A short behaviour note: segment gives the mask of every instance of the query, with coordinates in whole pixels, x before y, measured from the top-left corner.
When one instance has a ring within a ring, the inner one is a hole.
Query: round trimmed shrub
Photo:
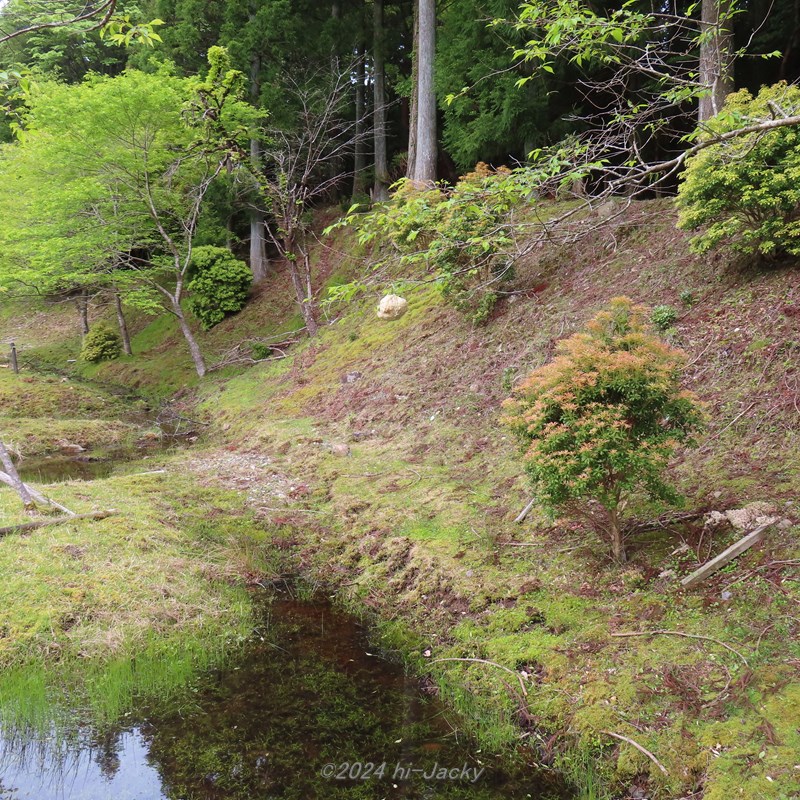
[[[227,316],[241,310],[247,302],[247,297],[252,281],[252,274],[246,263],[238,259],[226,248],[211,246],[202,246],[194,249],[189,272],[190,278],[187,287],[190,293],[189,306],[205,331],[218,324]]]
[[[94,363],[116,359],[122,354],[122,344],[120,335],[107,324],[101,322],[92,327],[84,338],[80,356],[83,361]]]
[[[688,160],[678,193],[679,227],[689,230],[705,229],[692,241],[693,250],[704,252],[720,244],[728,244],[738,251],[774,259],[789,256],[800,256],[800,129],[796,126],[785,126],[766,132],[751,133],[709,146]],[[790,116],[800,113],[800,88],[782,83],[762,88],[755,98],[745,89],[728,96],[723,111],[707,123],[711,132],[720,134],[784,114]]]

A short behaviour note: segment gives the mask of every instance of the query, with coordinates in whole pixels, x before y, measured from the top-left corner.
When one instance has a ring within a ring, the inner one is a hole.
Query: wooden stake
[[[515,519],[514,522],[518,524],[523,522],[533,507],[535,503],[535,498],[530,500],[530,501]]]
[[[700,583],[725,565],[763,539],[766,532],[778,519],[773,517],[769,522],[761,525],[711,560],[707,562],[689,575],[682,579],[681,584],[686,588],[690,588]]]

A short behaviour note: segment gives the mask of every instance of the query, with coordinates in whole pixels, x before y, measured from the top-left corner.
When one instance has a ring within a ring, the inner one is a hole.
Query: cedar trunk
[[[406,177],[413,180],[416,168],[417,145],[418,105],[417,101],[418,93],[417,87],[418,75],[417,65],[418,61],[417,53],[419,41],[418,9],[415,3],[413,13],[412,76],[411,93],[409,111],[409,129],[408,156],[406,170]]]
[[[708,90],[708,94],[699,100],[698,121],[703,123],[721,111],[726,97],[732,92],[734,87],[732,69],[733,35],[730,18],[731,9],[730,0],[702,0],[701,18],[700,69],[700,84]]]
[[[386,101],[385,78],[384,23],[383,15],[384,7],[384,0],[374,0],[373,14],[374,96],[374,144],[375,178],[373,193],[373,200],[379,202],[387,200],[389,179],[386,134]]]
[[[436,0],[418,0],[417,91],[417,131],[415,169],[413,175],[413,180],[418,183],[430,184],[436,180],[437,153],[437,114],[434,80],[435,45],[436,39]]]

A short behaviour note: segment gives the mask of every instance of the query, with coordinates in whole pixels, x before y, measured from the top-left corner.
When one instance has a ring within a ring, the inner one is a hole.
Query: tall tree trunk
[[[365,49],[363,44],[359,44],[357,51],[355,98],[354,169],[352,196],[352,203],[358,202],[365,193],[365,184],[366,156],[364,134],[366,121],[365,116],[366,97],[365,88],[366,80],[365,61]]]
[[[132,355],[132,351],[129,331],[123,310],[121,298],[118,292],[114,291],[113,295],[119,330],[123,346],[123,350],[126,355]]]
[[[251,209],[249,213],[250,221],[250,237],[249,260],[254,283],[258,283],[264,280],[267,274],[268,264],[265,233],[264,228],[265,224],[264,215],[257,209]],[[252,104],[258,106],[260,91],[260,81],[261,57],[256,53],[251,59],[250,70],[250,97]],[[257,174],[261,168],[261,155],[260,142],[256,139],[250,139],[250,161]],[[255,18],[251,12],[251,21]]]
[[[176,288],[176,294],[170,297],[172,310],[178,321],[183,335],[186,341],[197,373],[199,377],[204,377],[208,371],[200,347],[191,330],[181,305],[182,287],[180,282]]]
[[[408,153],[406,169],[406,178],[413,179],[416,170],[417,148],[418,102],[418,57],[419,35],[419,16],[416,2],[413,11],[413,29],[411,91],[411,95],[409,103],[409,130]]]
[[[26,511],[33,511],[36,507],[27,487],[20,479],[12,459],[4,443],[0,440],[0,462],[9,478],[12,486],[19,496]]]
[[[250,267],[254,283],[259,283],[266,278],[268,267],[268,261],[266,249],[265,221],[262,213],[256,209],[251,209],[250,214],[250,244],[249,255]]]
[[[79,314],[82,337],[85,337],[89,330],[88,303],[88,291],[83,289],[76,301]]]
[[[436,102],[434,82],[434,73],[436,30],[436,0],[418,0],[418,15],[417,82],[417,131],[415,168],[412,179],[419,184],[433,183],[436,179],[437,153],[437,135]]]
[[[387,200],[389,179],[387,151],[386,108],[385,72],[384,12],[384,0],[374,0],[373,14],[374,98],[374,143],[375,177],[373,193],[373,200],[379,202]]]
[[[702,0],[701,10],[700,83],[710,92],[699,100],[698,117],[699,124],[705,122],[722,110],[726,96],[732,92],[734,87],[732,69],[733,34],[730,15],[731,11],[730,0]]]

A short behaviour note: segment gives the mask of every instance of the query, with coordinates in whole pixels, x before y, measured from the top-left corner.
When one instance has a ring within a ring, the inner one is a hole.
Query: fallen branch
[[[650,631],[618,632],[609,634],[614,638],[662,635],[670,635],[687,638],[709,641],[717,644],[737,655],[743,662],[747,666],[749,666],[747,659],[736,649],[718,639],[707,636],[676,631],[660,629]]]
[[[447,658],[438,658],[429,663],[452,662],[471,662],[484,664],[494,666],[516,677],[519,682],[523,696],[527,697],[528,694],[522,678],[520,674],[509,668],[495,662],[488,660],[476,658],[462,658],[451,657]]]
[[[664,775],[669,775],[667,770],[655,756],[655,755],[629,737],[606,730],[600,732],[612,737],[630,744],[646,756],[661,770]]]
[[[28,494],[36,501],[54,507],[68,515],[75,516],[71,510],[47,497],[30,485],[20,482]],[[13,478],[5,472],[0,471],[0,482],[4,483],[16,489],[17,488]]]
[[[16,491],[20,498],[26,511],[35,511],[35,504],[29,489],[26,485],[20,478],[10,455],[4,443],[0,440],[0,462],[3,466],[6,472],[2,474],[6,477],[2,480],[9,485]]]
[[[83,514],[73,514],[61,517],[14,525],[0,528],[0,536],[30,531],[49,526],[53,526],[80,520],[101,520],[121,513],[114,509]]]
[[[699,453],[707,448],[709,444],[717,439],[726,431],[735,424],[738,420],[752,409],[756,405],[756,401],[753,401],[750,405],[741,412],[722,429],[708,438],[700,449]]]
[[[514,522],[518,524],[522,523],[526,518],[533,507],[535,503],[535,498],[532,498],[530,501],[515,519]]]
[[[160,474],[164,474],[168,471],[165,469],[156,469],[142,472],[134,473],[129,473],[117,476],[126,478],[153,475]]]
[[[707,512],[705,509],[699,511],[672,513],[664,514],[655,519],[633,524],[630,529],[626,531],[626,535],[634,535],[650,531],[665,529],[673,525],[680,525],[689,522],[695,521],[703,517]]]

